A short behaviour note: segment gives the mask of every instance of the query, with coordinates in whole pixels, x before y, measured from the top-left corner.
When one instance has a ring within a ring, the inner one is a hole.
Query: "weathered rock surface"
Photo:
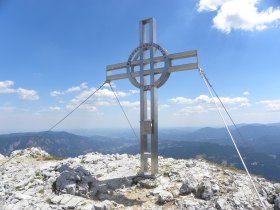
[[[245,174],[199,160],[194,159],[182,160],[177,160],[170,158],[159,158],[159,174],[155,176],[139,175],[139,156],[123,154],[104,155],[96,153],[91,153],[74,158],[59,160],[54,159],[47,153],[38,148],[30,148],[25,150],[14,151],[10,157],[0,157],[0,164],[12,157],[14,158],[0,167],[0,209],[80,209],[106,210],[115,209],[184,209],[188,210],[197,209],[227,209],[231,210],[242,209],[261,209],[261,205],[254,194],[248,178]],[[252,176],[256,186],[267,209],[280,210],[280,184],[270,182],[264,179]]]
[[[159,204],[163,204],[172,200],[173,198],[172,192],[171,194],[169,191],[162,190],[164,191],[162,191],[159,193],[158,202]]]
[[[280,196],[276,198],[275,201],[275,205],[274,209],[276,210],[280,210]]]

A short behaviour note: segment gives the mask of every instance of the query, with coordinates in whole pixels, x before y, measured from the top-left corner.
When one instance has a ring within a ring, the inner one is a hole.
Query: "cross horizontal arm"
[[[172,66],[172,61],[175,60],[194,57],[197,57],[197,52],[198,51],[195,50],[191,51],[187,51],[178,53],[170,54],[169,53],[168,58],[171,64],[168,71],[171,73],[172,72],[180,71],[197,69],[198,68],[198,64],[197,62],[193,63],[177,65],[176,66]],[[107,71],[106,80],[109,81],[123,79],[128,78],[128,77],[127,73],[112,74],[112,71],[123,69],[127,69],[127,64],[128,63],[125,62],[121,63],[110,65],[107,66]],[[164,56],[154,57],[154,63],[164,62]],[[154,68],[155,74],[159,74],[163,72],[163,68]],[[131,66],[138,66],[140,65],[140,61],[138,59],[137,61],[133,61],[131,62]],[[132,77],[138,77],[140,76],[140,72],[134,72],[133,74],[132,72]],[[143,64],[145,65],[150,63],[150,59],[143,59]],[[150,70],[144,70],[144,75],[148,75],[150,74]]]
[[[187,51],[178,53],[170,54],[168,56],[169,60],[172,60],[185,58],[196,57],[197,55],[197,51],[195,50],[191,51]],[[120,63],[111,65],[107,65],[107,71],[109,71],[126,68],[127,66],[127,62],[124,62]],[[157,56],[159,57],[155,57],[154,60],[155,63],[161,62],[165,61],[164,60],[163,56]],[[131,62],[131,66],[136,66],[140,65],[140,61],[138,59],[137,61],[133,61]],[[150,61],[150,59],[143,59],[143,63],[144,65],[149,63]]]
[[[192,63],[188,64],[184,64],[175,66],[171,66],[169,69],[170,74],[172,72],[174,72],[188,70],[198,69],[198,64],[196,63]],[[111,75],[107,75],[106,81],[118,80],[128,78],[128,77],[127,73],[123,73],[121,74]],[[159,74],[162,73],[164,68],[155,68],[154,70],[155,74]],[[133,74],[132,72],[132,77],[138,77],[140,76],[140,72],[134,72]],[[150,70],[144,70],[144,76],[148,75],[150,74]]]

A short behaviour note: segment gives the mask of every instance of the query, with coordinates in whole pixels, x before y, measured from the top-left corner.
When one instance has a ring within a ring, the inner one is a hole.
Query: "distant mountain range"
[[[114,138],[103,136],[95,136],[89,137],[77,135],[65,132],[41,132],[37,133],[18,133],[12,134],[0,135],[0,153],[6,155],[10,153],[15,150],[22,149],[29,147],[39,147],[51,154],[55,156],[69,157],[73,157],[90,152],[95,151],[106,153],[113,153],[120,148],[126,146],[130,146],[125,139],[119,138]]]
[[[90,152],[95,151],[106,154],[121,153],[135,154],[139,153],[139,140],[135,139],[129,130],[118,130],[109,131],[103,130],[103,133],[99,131],[98,135],[85,136],[73,134],[66,132],[58,132],[20,133],[0,135],[0,153],[6,155],[15,150],[22,149],[33,146],[42,148],[42,149],[55,156],[73,157]],[[243,168],[225,128],[215,128],[208,127],[199,129],[187,129],[179,128],[161,129],[159,133],[159,153],[164,156],[178,158],[189,158],[197,156],[203,157],[210,161],[229,166],[233,166],[241,169]],[[265,125],[258,124],[244,125],[238,125],[238,131],[231,128],[233,134],[250,171],[256,174],[261,175],[269,179],[280,181],[280,123]]]

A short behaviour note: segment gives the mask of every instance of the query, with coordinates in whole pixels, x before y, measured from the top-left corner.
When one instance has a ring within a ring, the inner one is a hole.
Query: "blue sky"
[[[139,21],[151,17],[156,18],[157,42],[170,53],[197,49],[199,53],[200,64],[237,123],[271,123],[280,121],[280,85],[279,81],[280,53],[280,0],[274,0],[223,0],[194,0],[162,1],[154,0],[130,1],[126,0],[90,1],[57,0],[40,1],[36,0],[16,1],[1,0],[0,8],[0,132],[46,130],[54,124],[72,109],[105,80],[106,65],[127,61],[130,54],[139,44]],[[223,124],[211,101],[205,85],[196,70],[173,73],[165,84],[158,90],[159,104],[159,127],[188,127],[219,126]],[[129,127],[109,88],[105,86],[96,96],[60,125],[57,129],[119,127]],[[114,87],[134,127],[139,127],[139,92],[128,80],[114,81]]]

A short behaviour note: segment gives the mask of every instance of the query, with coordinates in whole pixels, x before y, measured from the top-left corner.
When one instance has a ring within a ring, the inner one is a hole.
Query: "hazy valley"
[[[80,134],[85,133],[85,135],[78,135],[66,132],[30,133],[20,133],[0,135],[0,154],[7,155],[15,150],[22,149],[29,147],[39,147],[54,156],[73,157],[91,152],[99,152],[105,154],[123,153],[132,154],[139,154],[139,142],[130,130],[121,129],[105,130],[81,131],[73,131]],[[166,157],[181,158],[187,158],[202,157],[210,161],[231,167],[242,169],[241,163],[225,129],[223,128],[212,128],[208,127],[199,129],[187,129],[179,128],[161,129],[159,135],[159,154]],[[233,130],[233,134],[249,169],[253,173],[275,181],[280,181],[280,128],[278,124],[267,125],[255,124],[250,125],[239,125],[239,133]]]

